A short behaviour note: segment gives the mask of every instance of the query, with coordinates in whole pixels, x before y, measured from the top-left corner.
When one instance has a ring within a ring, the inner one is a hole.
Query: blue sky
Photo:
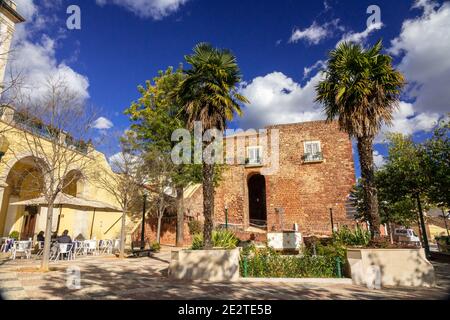
[[[314,104],[314,84],[320,80],[320,69],[326,60],[327,52],[335,47],[340,40],[347,39],[369,46],[382,37],[386,48],[395,58],[395,65],[404,72],[410,84],[402,97],[401,109],[395,115],[394,127],[383,131],[397,131],[413,135],[419,140],[429,135],[436,121],[449,111],[450,55],[450,2],[421,0],[382,1],[348,0],[305,1],[287,0],[274,1],[242,0],[215,1],[199,0],[88,0],[80,1],[16,0],[20,12],[29,20],[17,30],[15,45],[17,49],[16,68],[29,76],[30,81],[38,84],[39,74],[64,72],[72,83],[89,101],[100,109],[102,118],[98,122],[98,134],[122,132],[130,125],[122,111],[134,100],[138,98],[136,87],[156,75],[157,71],[183,62],[183,56],[190,53],[196,42],[207,41],[216,46],[230,49],[236,54],[245,81],[241,91],[250,98],[251,105],[246,108],[246,115],[233,123],[231,127],[256,128],[269,124],[314,120],[324,118],[320,106]],[[81,8],[81,30],[67,30],[66,25],[66,9],[73,3]],[[367,8],[375,3],[381,10],[381,23],[371,30],[367,24]],[[378,143],[376,158],[380,165],[386,148]],[[111,154],[115,150],[104,150]]]

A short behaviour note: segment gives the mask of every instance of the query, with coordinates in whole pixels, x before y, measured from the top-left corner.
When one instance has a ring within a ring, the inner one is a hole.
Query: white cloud
[[[433,2],[421,0],[416,2],[414,7],[423,9],[423,14],[418,18],[407,20],[403,23],[402,30],[399,36],[392,41],[389,52],[400,57],[401,61],[398,67],[404,74],[409,84],[407,93],[414,102],[414,107],[417,112],[433,112],[444,113],[450,111],[450,92],[449,88],[450,76],[450,3],[446,2],[439,7]]]
[[[373,23],[368,26],[364,31],[357,33],[356,33],[352,31],[347,33],[343,35],[341,40],[339,41],[337,45],[338,45],[343,42],[363,43],[369,36],[371,34],[377,30],[379,30],[383,27],[383,23]]]
[[[322,26],[317,25],[316,21],[311,26],[303,30],[297,29],[299,28],[294,29],[292,34],[289,40],[290,43],[296,43],[301,40],[303,39],[307,40],[310,44],[317,44],[328,36],[328,30]]]
[[[132,155],[128,153],[119,152],[109,157],[108,161],[110,165],[112,170],[117,173],[132,173],[136,171],[143,162],[142,159],[136,156]]]
[[[386,162],[384,157],[376,150],[375,150],[373,154],[375,166],[378,168],[380,168],[384,166]]]
[[[338,23],[339,25],[339,18],[330,22],[322,25],[318,25],[316,21],[309,27],[303,30],[296,28],[294,29],[288,43],[296,43],[300,41],[300,40],[304,40],[311,44],[317,45],[323,40],[332,35],[335,28],[339,28]]]
[[[308,81],[303,87],[292,79],[280,72],[274,72],[262,77],[258,77],[254,79],[249,83],[245,83],[240,92],[249,99],[250,103],[244,110],[244,117],[238,121],[242,128],[253,128],[258,129],[268,125],[317,120],[324,118],[321,107],[314,102],[315,96],[315,85],[321,80],[321,73],[317,74]]]
[[[428,112],[420,113],[416,112],[413,104],[404,102],[400,102],[398,110],[394,113],[393,117],[392,126],[388,127],[384,125],[382,129],[376,140],[377,143],[384,143],[386,133],[401,133],[405,135],[412,135],[419,132],[429,132],[433,130],[436,126],[438,122],[441,117],[438,113],[432,113]]]
[[[142,18],[152,18],[156,20],[159,20],[175,12],[184,4],[189,0],[96,0],[96,3],[101,6],[108,4],[113,4],[118,5],[132,12],[138,16]]]
[[[426,0],[416,0],[413,6],[413,8],[419,9],[423,9],[426,16],[433,12],[436,7],[439,7],[439,4],[434,1]]]
[[[324,61],[320,60],[309,67],[305,67],[304,70],[304,78],[307,78],[310,74],[313,71],[320,68],[324,68],[326,65]]]
[[[106,130],[111,129],[114,125],[110,120],[104,117],[100,117],[94,122],[93,126],[95,129],[102,130]]]
[[[38,7],[34,4],[33,0],[14,0],[17,6],[18,12],[27,20],[31,20],[38,11]]]
[[[17,0],[17,10],[28,19],[26,22],[17,26],[16,32],[8,64],[8,74],[6,82],[10,81],[20,75],[20,87],[15,89],[17,89],[28,98],[32,100],[38,100],[46,89],[45,84],[50,79],[63,79],[66,85],[83,100],[89,99],[89,81],[87,77],[78,73],[69,66],[63,62],[58,61],[56,57],[56,40],[41,32],[44,24],[49,29],[48,22],[52,20],[46,18],[39,14],[39,7],[35,4],[33,0]],[[38,31],[40,36],[35,36]]]

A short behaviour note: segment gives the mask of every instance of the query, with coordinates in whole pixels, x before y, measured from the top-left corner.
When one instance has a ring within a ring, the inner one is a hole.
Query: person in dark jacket
[[[45,235],[44,231],[40,231],[38,235],[37,236],[37,241],[40,242],[44,242],[45,240],[45,236],[43,235]]]
[[[68,230],[64,230],[63,234],[59,237],[57,241],[59,242],[57,243],[72,243],[72,239],[71,238],[68,234],[69,232]]]

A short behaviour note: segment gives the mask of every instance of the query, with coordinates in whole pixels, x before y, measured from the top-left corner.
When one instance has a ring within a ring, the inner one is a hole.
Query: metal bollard
[[[340,257],[336,257],[336,266],[337,274],[338,278],[342,278],[342,274],[341,261]]]
[[[243,265],[244,271],[243,269],[244,273],[244,278],[248,277],[248,260],[247,256],[244,256]]]

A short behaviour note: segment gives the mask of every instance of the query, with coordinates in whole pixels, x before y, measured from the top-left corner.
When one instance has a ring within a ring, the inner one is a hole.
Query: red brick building
[[[254,238],[265,242],[267,231],[292,231],[296,225],[303,236],[329,236],[332,232],[330,209],[332,210],[334,228],[346,225],[355,225],[348,207],[348,196],[356,181],[351,140],[347,134],[339,130],[337,123],[327,123],[323,121],[310,122],[271,126],[267,128],[267,137],[257,133],[244,133],[226,137],[224,145],[225,159],[234,163],[225,166],[220,184],[216,189],[215,202],[215,225],[222,225],[226,223],[225,212],[227,212],[228,223],[237,233],[240,238]],[[203,199],[201,185],[189,190],[185,201],[186,215],[194,219],[203,220],[202,203]],[[169,227],[163,229],[163,238],[170,240],[168,244],[174,244],[176,228],[173,221]],[[271,172],[266,171],[274,166],[278,162],[278,169]],[[272,138],[278,141],[278,150],[272,142]],[[230,150],[234,151],[234,161],[230,157]]]
[[[262,146],[259,139],[260,135],[244,134],[232,136],[226,139],[226,144],[234,145],[236,158],[243,157],[242,152],[246,152],[244,164],[229,165],[224,169],[222,182],[216,190],[215,205],[215,223],[225,224],[225,211],[228,210],[228,223],[247,234],[271,231],[293,230],[296,223],[302,235],[330,235],[332,230],[330,212],[332,208],[334,226],[351,225],[355,223],[347,209],[349,193],[356,181],[351,140],[347,134],[339,130],[337,123],[327,123],[323,121],[271,126],[267,128],[267,146]],[[272,151],[276,152],[271,144],[273,130],[278,131],[279,143],[279,169],[271,174],[264,174],[265,169],[272,164],[267,161]],[[189,203],[187,207],[191,215],[201,214],[201,187],[193,196],[196,200]],[[245,135],[245,150],[238,150],[238,141]]]

